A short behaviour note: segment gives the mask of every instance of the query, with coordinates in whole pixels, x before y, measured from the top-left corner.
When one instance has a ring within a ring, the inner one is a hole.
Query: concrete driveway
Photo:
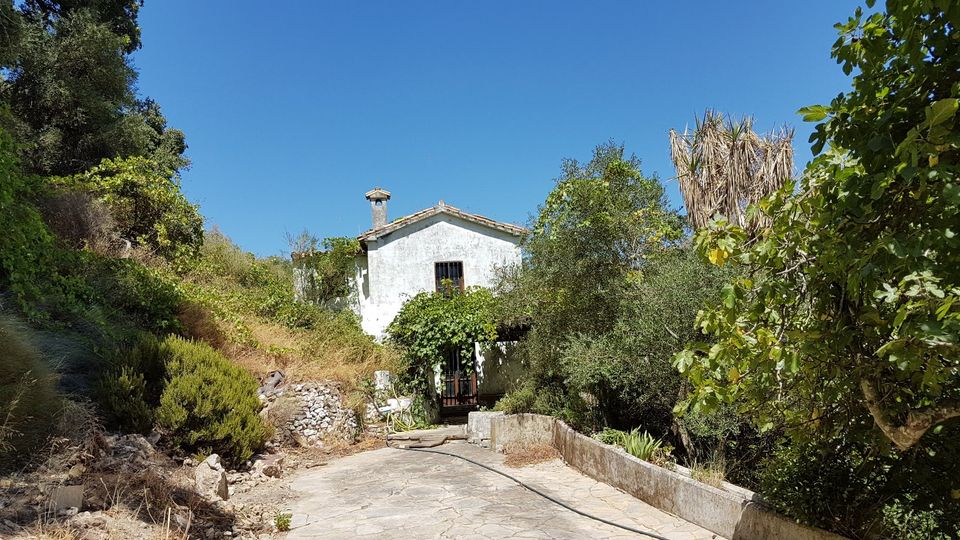
[[[305,471],[292,479],[292,489],[300,495],[288,507],[294,518],[287,539],[324,538],[461,538],[466,539],[509,538],[620,539],[645,537],[576,514],[525,489],[508,479],[454,457],[388,448],[347,456],[320,468]],[[709,539],[718,537],[708,531],[650,506],[608,485],[594,481],[556,460],[520,468],[504,467],[502,455],[462,442],[451,442],[435,449],[465,456],[503,471],[580,510],[609,520],[677,540]]]

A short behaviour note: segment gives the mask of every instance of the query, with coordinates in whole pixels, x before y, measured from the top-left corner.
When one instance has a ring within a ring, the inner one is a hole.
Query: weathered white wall
[[[508,233],[486,227],[446,214],[439,214],[402,228],[376,240],[367,242],[367,255],[359,257],[356,289],[359,293],[358,307],[364,331],[379,339],[383,339],[385,329],[394,318],[406,300],[421,292],[435,290],[435,262],[463,261],[465,286],[493,286],[496,268],[520,262],[519,238]]]
[[[514,352],[518,342],[497,342],[485,347],[480,344],[475,344],[477,361],[478,387],[478,394],[482,396],[505,394],[516,386],[526,371],[526,366],[518,360],[517,356]]]

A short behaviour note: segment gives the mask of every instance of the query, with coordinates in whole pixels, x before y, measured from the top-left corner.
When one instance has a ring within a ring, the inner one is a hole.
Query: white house
[[[476,286],[491,287],[494,283],[496,268],[519,263],[521,255],[519,244],[525,229],[516,225],[494,221],[482,216],[465,212],[441,201],[436,205],[388,223],[386,211],[390,193],[380,188],[365,193],[372,207],[373,227],[359,236],[362,252],[358,257],[356,284],[358,295],[357,307],[364,331],[380,339],[406,300],[421,292],[439,290],[441,279],[448,279],[461,288]]]
[[[364,194],[372,208],[372,228],[359,236],[361,251],[358,255],[354,289],[357,295],[350,303],[360,317],[363,330],[379,340],[385,338],[385,331],[406,301],[421,292],[439,290],[442,280],[448,279],[461,288],[476,286],[490,287],[494,284],[497,268],[520,263],[521,257],[520,240],[526,232],[525,228],[463,211],[442,201],[434,206],[389,222],[387,218],[387,202],[391,196],[390,192],[376,188]],[[471,405],[502,395],[517,376],[519,367],[509,361],[510,342],[502,342],[482,352],[478,345],[476,353],[476,373],[463,369],[461,359],[451,357],[437,377],[436,384],[444,405]]]

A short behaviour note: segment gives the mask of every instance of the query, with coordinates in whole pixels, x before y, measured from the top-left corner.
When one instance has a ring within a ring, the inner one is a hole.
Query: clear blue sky
[[[141,14],[144,48],[135,55],[141,94],[158,99],[171,125],[186,131],[192,168],[183,175],[185,192],[200,205],[208,225],[216,224],[244,248],[263,256],[286,252],[284,233],[307,229],[320,236],[354,235],[370,226],[369,207],[362,194],[377,184],[393,192],[388,209],[391,218],[433,205],[439,200],[500,220],[524,224],[550,191],[563,157],[589,158],[593,146],[612,138],[642,159],[644,172],[664,180],[672,205],[681,205],[669,158],[668,129],[681,128],[708,107],[735,114],[752,114],[763,131],[785,123],[795,127],[798,167],[809,159],[809,129],[794,112],[803,105],[827,102],[850,85],[828,53],[836,35],[833,24],[850,16],[858,3],[844,0],[722,2],[396,1],[266,3],[249,0],[147,0]]]

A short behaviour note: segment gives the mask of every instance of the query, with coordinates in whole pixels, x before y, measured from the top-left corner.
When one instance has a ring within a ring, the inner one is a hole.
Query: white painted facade
[[[494,284],[497,268],[520,263],[521,254],[519,245],[520,235],[460,217],[456,212],[443,212],[444,206],[438,206],[433,214],[386,233],[361,240],[367,249],[358,258],[356,282],[357,300],[356,305],[364,331],[378,339],[383,339],[386,329],[406,301],[421,292],[435,290],[435,263],[442,262],[462,261],[465,287],[477,286],[490,287]]]

